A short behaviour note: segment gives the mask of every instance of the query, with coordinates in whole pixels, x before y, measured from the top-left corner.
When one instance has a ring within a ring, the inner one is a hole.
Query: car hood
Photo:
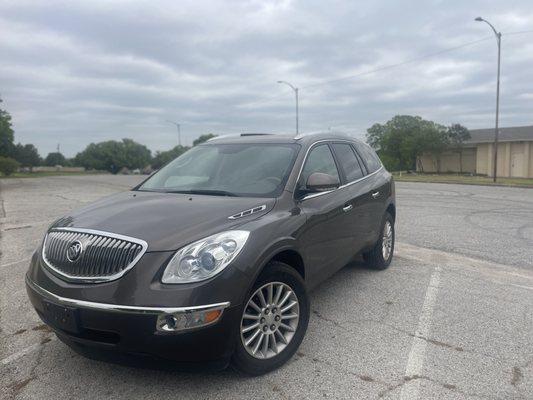
[[[276,203],[275,199],[234,197],[131,191],[110,196],[70,213],[56,221],[50,228],[66,227],[90,229],[119,234],[141,239],[148,243],[148,251],[164,251],[175,250],[191,242],[221,231],[234,228],[244,223],[268,213]],[[243,217],[232,219],[228,217],[249,209],[265,205],[265,209]]]

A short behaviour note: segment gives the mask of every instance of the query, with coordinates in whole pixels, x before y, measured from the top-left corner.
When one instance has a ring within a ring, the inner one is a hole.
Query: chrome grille
[[[147,249],[147,243],[138,239],[106,232],[82,229],[66,228],[56,228],[47,233],[43,247],[43,259],[45,263],[51,270],[67,280],[99,282],[117,279],[134,266]]]

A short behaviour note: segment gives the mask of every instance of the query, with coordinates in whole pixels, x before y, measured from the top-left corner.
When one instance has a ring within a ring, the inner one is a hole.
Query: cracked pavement
[[[413,399],[461,399],[476,398],[499,399],[531,399],[533,391],[533,190],[511,188],[412,183],[397,183],[398,218],[397,227],[397,247],[394,261],[388,270],[380,272],[368,270],[359,261],[347,266],[311,293],[312,312],[307,334],[298,352],[286,366],[263,377],[243,377],[232,371],[192,373],[132,368],[84,359],[62,344],[39,319],[26,298],[24,276],[29,259],[50,222],[67,211],[106,195],[131,187],[143,177],[102,175],[1,180],[0,185],[0,252],[0,397],[8,399],[83,399],[162,398],[177,397],[181,399],[324,399]]]

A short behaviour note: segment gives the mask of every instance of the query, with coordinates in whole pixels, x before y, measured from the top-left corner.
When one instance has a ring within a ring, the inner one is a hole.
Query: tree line
[[[179,145],[167,151],[158,151],[154,154],[145,146],[130,139],[112,140],[90,144],[73,158],[67,158],[59,152],[51,152],[43,160],[33,144],[14,143],[14,136],[10,114],[0,107],[0,172],[8,176],[23,166],[31,171],[34,166],[67,166],[83,167],[89,170],[99,170],[117,173],[126,168],[130,170],[141,169],[149,166],[153,169],[158,169],[190,148]],[[462,169],[462,146],[471,137],[468,129],[458,123],[447,127],[429,120],[425,120],[419,116],[397,115],[387,122],[374,124],[367,131],[366,140],[377,152],[387,169],[391,171],[408,170],[424,170],[419,158],[424,154],[431,156],[438,172],[440,170],[440,158],[443,153],[449,151],[458,152],[461,171]],[[205,134],[194,140],[193,147],[215,136],[211,134]]]
[[[12,124],[12,117],[7,111],[0,108],[0,172],[5,175],[9,175],[17,171],[20,167],[27,168],[32,171],[33,167],[42,166],[84,167],[89,170],[99,170],[117,173],[126,168],[131,170],[136,169],[142,169],[150,165],[152,169],[158,169],[164,164],[180,155],[189,149],[189,147],[179,145],[168,151],[157,151],[152,157],[152,152],[144,145],[127,138],[120,141],[111,140],[97,143],[91,143],[82,151],[72,158],[67,158],[59,152],[52,152],[42,159],[37,149],[33,144],[14,143],[15,136]],[[211,134],[205,134],[194,140],[193,147],[215,136]]]
[[[368,128],[366,136],[367,143],[376,150],[386,168],[390,171],[415,170],[423,171],[421,160],[422,155],[430,156],[437,172],[440,172],[440,160],[443,153],[448,152],[456,152],[459,157],[460,170],[462,173],[462,151],[465,141],[469,140],[471,136],[467,128],[458,123],[446,126],[422,118],[418,116],[398,115],[383,124],[377,123]]]
[[[81,166],[90,170],[105,170],[115,174],[125,168],[130,170],[135,169],[142,169],[149,166],[153,169],[157,169],[186,151],[191,147],[178,145],[167,151],[158,151],[152,156],[151,152],[147,147],[132,140],[126,138],[121,141],[110,140],[98,143],[92,143],[87,146],[86,149],[79,153],[71,160],[73,166]],[[205,134],[193,141],[193,147],[206,141],[215,136],[214,134]]]

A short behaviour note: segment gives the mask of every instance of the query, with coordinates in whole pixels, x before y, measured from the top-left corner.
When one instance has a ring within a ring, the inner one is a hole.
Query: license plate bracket
[[[44,318],[48,324],[58,329],[74,333],[79,333],[78,314],[77,309],[60,305],[50,302],[46,300],[42,300]]]

